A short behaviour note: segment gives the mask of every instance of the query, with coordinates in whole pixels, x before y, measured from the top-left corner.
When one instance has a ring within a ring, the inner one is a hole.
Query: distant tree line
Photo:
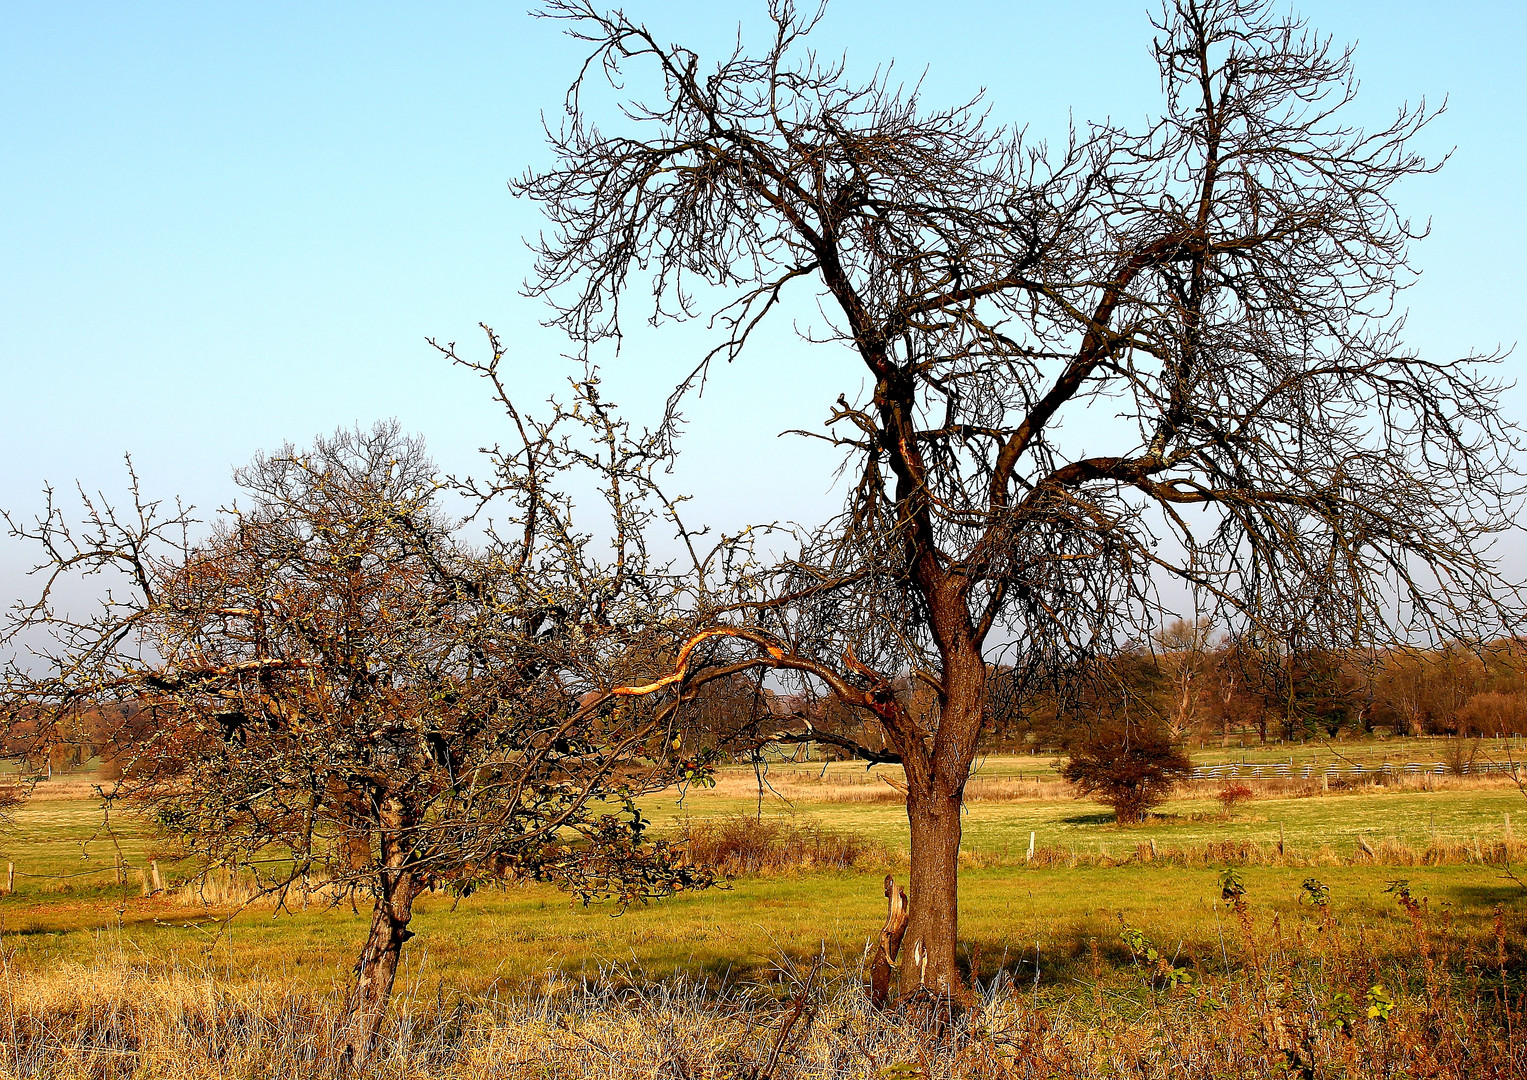
[[[1131,729],[1172,744],[1231,745],[1373,735],[1490,737],[1527,734],[1527,641],[1506,636],[1472,649],[1455,643],[1435,648],[1265,650],[1231,636],[1212,636],[1201,627],[1181,620],[1165,628],[1155,641],[1122,647],[1095,662],[1089,678],[1059,694],[1008,694],[1009,671],[996,667],[991,678],[981,748],[985,752],[1071,751],[1090,741],[1123,741]],[[818,738],[816,751],[829,756],[856,757],[838,744],[890,751],[878,721],[831,698],[778,693],[751,673],[709,683],[687,704],[689,728],[697,744],[718,748],[761,747],[783,732],[792,750],[805,723]],[[937,706],[934,692],[913,678],[896,678],[895,690],[908,714],[936,722]]]
[[[1126,648],[1100,662],[1100,670],[1082,693],[1065,700],[1052,698],[1024,711],[1006,707],[999,677],[991,706],[991,744],[1065,749],[1101,724],[1127,719],[1163,727],[1172,738],[1219,744],[1304,740],[1383,732],[1396,736],[1486,736],[1527,734],[1527,653],[1520,639],[1504,637],[1473,648],[1454,643],[1434,648],[1263,650],[1231,637],[1215,641],[1184,622],[1168,627],[1156,643]]]

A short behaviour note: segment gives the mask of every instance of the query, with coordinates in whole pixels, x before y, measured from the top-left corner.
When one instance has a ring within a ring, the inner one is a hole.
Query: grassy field
[[[1527,826],[1527,798],[1506,778],[1441,778],[1330,789],[1298,781],[1254,783],[1259,795],[1227,820],[1207,783],[1185,790],[1142,826],[1119,829],[1099,806],[1071,798],[1045,759],[990,758],[969,788],[961,901],[962,956],[979,1004],[937,1040],[909,1016],[870,1013],[856,988],[863,952],[884,918],[883,873],[905,874],[905,822],[898,794],[873,771],[846,764],[771,764],[762,798],[752,769],[724,770],[714,788],[656,794],[643,804],[656,829],[670,835],[759,814],[783,832],[806,826],[869,839],[850,869],[803,866],[624,911],[578,906],[547,886],[523,884],[419,902],[378,1075],[408,1077],[729,1075],[791,1077],[1238,1075],[1521,1075],[1527,1066],[1510,1033],[1521,1024],[1527,893],[1503,858],[1527,858],[1507,815]],[[225,924],[220,894],[178,887],[185,873],[143,824],[125,817],[106,827],[88,775],[44,782],[0,841],[0,857],[17,868],[15,893],[0,897],[0,1076],[307,1076],[316,1071],[368,914],[316,904],[279,914],[253,906]],[[1224,898],[1220,874],[1234,863],[1246,893],[1238,905]],[[169,888],[147,897],[141,875],[155,858]],[[1383,743],[1339,748],[1351,760],[1380,762]],[[1329,888],[1329,907],[1314,906],[1302,885],[1313,877]],[[1364,1018],[1372,1000],[1393,1001],[1394,1018]]]
[[[1527,828],[1527,799],[1509,778],[1406,777],[1393,784],[1364,783],[1320,793],[1316,783],[1247,781],[1259,796],[1226,820],[1210,781],[1189,786],[1141,826],[1118,829],[1106,807],[1072,798],[1049,764],[1022,758],[988,759],[968,785],[963,849],[978,861],[1022,859],[1033,832],[1036,846],[1074,848],[1081,854],[1119,853],[1150,841],[1178,845],[1223,841],[1274,844],[1282,837],[1287,848],[1314,856],[1324,850],[1336,857],[1351,857],[1362,838],[1419,847],[1504,839],[1508,815],[1515,812]],[[808,815],[829,827],[871,837],[894,848],[904,847],[906,825],[899,794],[883,778],[890,770],[847,764],[775,764],[769,768],[761,797],[754,772],[728,769],[714,788],[658,795],[645,801],[645,812],[660,828],[675,829],[686,819],[740,813],[791,813]]]
[[[1484,923],[1496,907],[1527,912],[1527,894],[1485,857],[1500,850],[1513,811],[1527,829],[1527,798],[1506,780],[1437,780],[1434,790],[1369,785],[1312,796],[1266,783],[1263,794],[1226,820],[1208,784],[1175,799],[1144,825],[1120,829],[1098,805],[1068,797],[1054,779],[1024,780],[1024,759],[989,761],[973,786],[966,822],[961,930],[983,973],[1031,963],[1035,948],[1060,985],[1073,961],[1099,940],[1116,952],[1120,924],[1144,928],[1209,964],[1224,923],[1215,852],[1255,849],[1271,864],[1245,867],[1248,889],[1268,910],[1299,918],[1300,882],[1313,875],[1331,885],[1335,913],[1383,922],[1397,913],[1383,888],[1400,876],[1466,923]],[[421,902],[408,976],[420,985],[523,986],[620,967],[662,975],[681,972],[717,982],[750,977],[781,957],[825,949],[851,967],[883,917],[880,876],[904,872],[905,822],[896,791],[860,766],[773,765],[761,804],[751,770],[727,770],[714,788],[651,796],[644,809],[659,831],[676,834],[689,823],[760,812],[871,838],[875,843],[853,871],[812,871],[738,879],[725,888],[616,913],[605,907],[579,908],[550,888],[527,883],[479,893],[456,904],[442,895]],[[224,927],[217,890],[144,896],[143,870],[157,854],[163,878],[173,886],[185,871],[166,858],[142,824],[125,818],[106,828],[87,776],[43,783],[0,845],[0,856],[17,867],[16,892],[0,899],[0,936],[30,962],[82,961],[118,954],[156,965],[214,966],[229,976],[290,979],[321,989],[341,978],[364,931],[366,912],[318,904],[274,917],[267,907],[246,912]],[[1360,837],[1392,864],[1395,852],[1455,851],[1450,865],[1382,866],[1359,854]],[[1025,861],[1031,832],[1041,859]],[[119,851],[127,869],[120,884],[115,865]],[[1159,858],[1143,858],[1154,841]]]

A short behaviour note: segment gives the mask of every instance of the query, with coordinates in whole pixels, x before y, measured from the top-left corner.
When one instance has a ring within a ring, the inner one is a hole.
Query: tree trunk
[[[385,1014],[395,980],[402,947],[413,934],[408,930],[413,902],[422,887],[408,864],[409,854],[406,837],[414,818],[406,801],[394,794],[381,799],[379,813],[381,865],[378,870],[378,893],[368,938],[356,964],[356,980],[336,1031],[336,1046],[347,1069],[363,1065],[374,1048]]]
[[[961,809],[984,713],[987,671],[969,624],[957,620],[943,653],[943,676],[936,733],[930,738],[918,734],[920,725],[911,725],[898,748],[907,775],[907,811],[910,825],[909,918],[900,961],[902,993],[920,988],[946,998],[961,993],[961,979],[955,962],[958,937],[958,860],[962,831]]]
[[[937,783],[920,788],[909,785],[907,808],[910,826],[909,919],[901,961],[903,992],[919,986],[945,996],[956,993],[960,984],[956,963],[958,928],[958,858],[962,828],[960,799],[937,793]]]
[[[408,930],[412,902],[418,890],[411,874],[389,874],[381,895],[377,899],[367,940],[355,967],[356,977],[337,1030],[336,1043],[343,1061],[352,1068],[363,1064],[373,1049],[383,1021],[395,979],[403,945],[413,934]]]

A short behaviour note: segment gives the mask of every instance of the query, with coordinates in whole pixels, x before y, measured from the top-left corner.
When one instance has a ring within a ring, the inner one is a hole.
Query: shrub
[[[1097,728],[1082,742],[1073,747],[1067,761],[1059,770],[1062,776],[1076,786],[1079,797],[1092,796],[1112,808],[1119,823],[1138,823],[1147,811],[1164,801],[1178,782],[1191,768],[1191,762],[1181,745],[1162,726],[1126,723]]]
[[[1254,798],[1254,792],[1246,785],[1234,782],[1227,782],[1223,788],[1215,794],[1222,805],[1225,817],[1230,818],[1239,804]]]
[[[1477,755],[1480,741],[1477,737],[1472,740],[1457,736],[1445,740],[1442,754],[1444,763],[1451,774],[1458,776],[1465,775],[1471,771]]]

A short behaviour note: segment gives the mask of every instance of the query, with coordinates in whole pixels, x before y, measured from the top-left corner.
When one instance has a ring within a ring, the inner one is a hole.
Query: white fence
[[[1296,778],[1309,779],[1322,777],[1337,778],[1390,774],[1429,774],[1446,775],[1454,773],[1454,768],[1444,763],[1428,763],[1386,764],[1375,766],[1357,764],[1346,766],[1284,763],[1255,765],[1237,763],[1195,768],[1190,773],[1192,779],[1229,779]],[[1516,776],[1524,763],[1472,762],[1460,765],[1462,774],[1500,773]]]

